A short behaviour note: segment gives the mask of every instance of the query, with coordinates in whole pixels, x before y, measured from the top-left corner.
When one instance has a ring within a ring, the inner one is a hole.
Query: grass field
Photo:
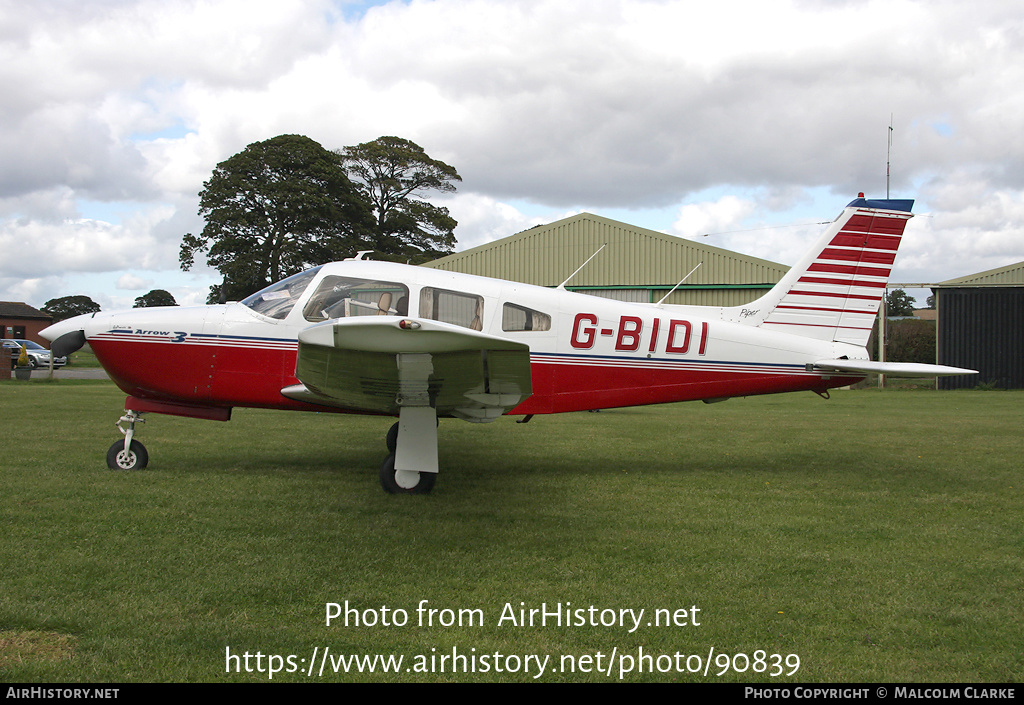
[[[1024,671],[1024,498],[1022,416],[1024,393],[846,390],[825,401],[810,393],[536,418],[522,426],[507,418],[484,427],[443,419],[440,430],[442,472],[431,496],[388,496],[380,490],[376,476],[390,419],[239,410],[228,424],[151,415],[139,434],[151,454],[150,468],[131,474],[105,469],[104,454],[114,439],[124,396],[107,382],[0,383],[0,417],[6,461],[0,471],[0,554],[4,568],[0,596],[0,682],[267,681],[270,663],[281,666],[273,681],[532,681],[540,666],[527,655],[550,657],[540,681],[613,681],[643,649],[655,673],[624,673],[625,681],[898,682],[1019,682]],[[505,607],[542,607],[595,608],[596,621],[620,610],[645,610],[640,627],[573,625],[520,626],[499,620]],[[381,673],[305,673],[326,646],[332,656],[390,654],[405,658],[400,673]],[[376,625],[325,624],[325,605],[347,602]],[[416,608],[423,599],[438,620],[463,614],[463,626],[419,625]],[[453,650],[490,666],[484,673],[451,673]],[[736,674],[720,657],[762,651],[765,659]],[[648,626],[657,610],[685,610],[687,625]],[[383,626],[383,606],[393,621],[408,613],[405,626]],[[691,671],[710,656],[708,676]]]

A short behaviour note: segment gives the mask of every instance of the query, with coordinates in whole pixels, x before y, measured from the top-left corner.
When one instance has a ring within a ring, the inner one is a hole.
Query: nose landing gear
[[[107,455],[107,463],[109,468],[117,470],[142,470],[148,465],[148,453],[143,444],[133,438],[135,431],[135,424],[145,422],[140,413],[129,410],[115,424],[124,436],[124,440],[116,442],[109,449]]]

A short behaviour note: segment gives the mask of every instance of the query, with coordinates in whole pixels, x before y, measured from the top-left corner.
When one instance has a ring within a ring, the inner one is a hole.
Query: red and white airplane
[[[974,371],[935,365],[871,362],[865,348],[913,202],[909,200],[867,200],[862,195],[845,208],[809,253],[764,297],[738,308],[627,303],[548,288],[400,264],[359,260],[331,263],[291,276],[237,303],[189,308],[145,308],[85,315],[59,322],[43,331],[56,356],[64,356],[88,342],[113,381],[128,395],[119,426],[125,437],[110,448],[107,459],[111,468],[145,468],[149,454],[133,435],[141,414],[151,412],[227,421],[234,406],[398,416],[387,435],[388,455],[379,473],[387,492],[424,493],[432,489],[437,473],[437,419],[444,416],[485,423],[505,414],[532,415],[694,400],[709,402],[740,396],[809,390],[826,396],[828,389],[856,383],[870,373],[910,376],[968,374]]]

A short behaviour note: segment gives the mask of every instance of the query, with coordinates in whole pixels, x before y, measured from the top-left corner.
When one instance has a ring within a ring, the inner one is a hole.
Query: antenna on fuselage
[[[608,245],[605,243],[596,251],[578,268],[564,281],[556,288],[559,289],[564,290],[566,284],[590,262],[602,250]]]
[[[342,261],[360,261],[364,260],[364,256],[375,251],[373,250],[366,250],[364,251],[358,251],[356,256],[348,258]]]
[[[701,261],[662,298],[656,304],[657,307],[661,307],[662,303],[680,286],[704,263]]]

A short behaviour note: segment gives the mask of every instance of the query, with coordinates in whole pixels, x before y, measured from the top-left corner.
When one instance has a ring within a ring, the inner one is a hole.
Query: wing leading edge
[[[398,415],[403,407],[434,407],[438,416],[454,416],[473,421],[491,421],[523,402],[532,392],[529,346],[450,324],[429,320],[387,316],[337,319],[312,326],[300,332],[295,375],[302,384],[282,389],[282,394],[292,399],[356,411]]]

